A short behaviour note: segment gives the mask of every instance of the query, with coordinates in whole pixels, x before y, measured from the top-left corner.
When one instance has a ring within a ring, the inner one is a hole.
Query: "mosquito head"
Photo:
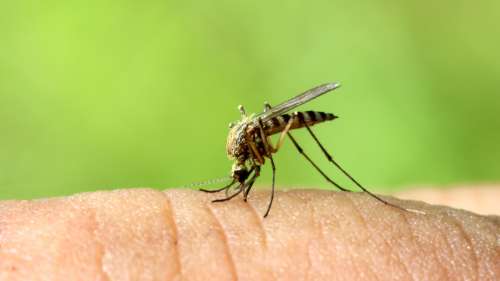
[[[233,165],[231,174],[233,178],[234,179],[239,182],[242,183],[248,178],[249,174],[249,172],[245,164],[244,163],[236,162]]]
[[[246,142],[245,137],[246,129],[250,121],[250,116],[236,122],[233,122],[228,134],[226,145],[227,156],[231,159],[240,158],[246,151]]]

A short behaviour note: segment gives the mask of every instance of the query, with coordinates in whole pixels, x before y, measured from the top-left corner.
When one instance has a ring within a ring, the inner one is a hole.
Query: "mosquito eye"
[[[249,174],[247,170],[248,169],[239,169],[234,171],[234,178],[240,182],[244,182],[247,178]]]

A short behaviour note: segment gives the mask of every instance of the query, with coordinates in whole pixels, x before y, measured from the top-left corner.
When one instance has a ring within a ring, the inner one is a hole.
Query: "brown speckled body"
[[[254,144],[258,151],[263,156],[268,156],[260,134],[258,121],[251,117],[245,117],[232,127],[228,135],[226,147],[228,158],[235,160],[240,165],[245,165],[248,160],[253,161],[261,165],[264,164],[264,157],[257,157],[250,147],[250,141]],[[283,114],[262,123],[265,137],[268,137],[274,134],[282,132],[291,120],[290,130],[302,128],[306,125],[311,126],[337,118],[338,117],[330,113],[326,113],[317,111],[306,111],[304,112],[295,112],[296,118],[292,118],[291,114]]]
[[[256,179],[260,175],[261,167],[268,157],[272,170],[272,180],[270,201],[264,216],[268,216],[274,197],[276,167],[272,155],[280,149],[286,137],[291,141],[299,153],[331,184],[340,190],[346,192],[350,191],[335,182],[309,157],[289,131],[304,127],[320,148],[327,160],[339,170],[363,191],[384,204],[405,211],[406,209],[390,203],[372,193],[364,187],[333,159],[332,155],[327,151],[313,132],[310,127],[323,122],[337,118],[334,114],[315,111],[295,112],[291,114],[286,114],[293,109],[339,87],[339,83],[326,83],[313,88],[272,108],[266,101],[263,113],[247,116],[243,106],[239,106],[242,119],[235,124],[231,124],[227,140],[226,148],[228,157],[234,161],[231,171],[232,182],[221,188],[214,190],[200,189],[206,192],[216,192],[225,191],[227,197],[213,200],[213,202],[221,202],[230,200],[242,192],[245,201]],[[280,133],[278,142],[273,146],[270,135]],[[230,195],[230,190],[236,187],[236,191]]]
[[[323,177],[341,190],[348,191],[332,181],[305,153],[300,146],[292,136],[290,130],[306,127],[308,131],[326,154],[327,154],[309,127],[337,118],[334,114],[315,111],[295,112],[291,114],[286,113],[299,106],[340,87],[340,83],[327,83],[312,88],[284,102],[272,107],[265,101],[264,106],[264,111],[259,113],[248,116],[243,106],[238,107],[242,117],[238,122],[230,124],[230,130],[227,138],[226,147],[227,155],[233,162],[231,173],[232,181],[226,186],[213,190],[200,189],[205,192],[215,192],[226,191],[226,197],[212,201],[221,202],[230,200],[242,192],[245,202],[253,185],[260,174],[261,166],[265,164],[266,157],[269,161],[272,169],[271,197],[264,217],[268,216],[274,197],[276,167],[272,155],[278,151],[284,142],[285,138],[289,138],[298,151],[320,172]],[[271,142],[271,135],[280,134],[276,145]],[[229,194],[234,187],[236,192]],[[328,159],[333,159],[328,155]]]

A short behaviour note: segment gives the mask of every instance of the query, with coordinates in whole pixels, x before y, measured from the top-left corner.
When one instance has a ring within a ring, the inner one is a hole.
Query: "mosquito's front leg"
[[[250,148],[251,151],[256,161],[261,165],[262,165],[266,162],[265,161],[263,157],[259,152],[254,142],[252,141],[248,141],[247,139],[247,143]]]
[[[263,128],[264,128],[263,124],[261,119],[259,118],[257,122],[259,124],[257,124],[259,131],[260,137],[264,145],[264,148],[267,156],[269,157],[274,151],[274,149],[271,144],[269,140],[268,136],[266,136]]]
[[[239,188],[238,191],[231,195],[224,198],[212,200],[212,203],[222,202],[230,200],[235,197],[243,191],[244,188],[242,183],[237,187]]]
[[[273,202],[275,190],[275,179],[276,169],[274,161],[272,156],[272,152],[270,150],[271,146],[268,142],[268,138],[265,134],[263,127],[262,121],[259,117],[258,121],[258,125],[261,138],[262,139],[267,156],[270,160],[271,165],[272,169],[272,182],[271,197],[269,202],[268,207],[263,217],[267,217],[270,211]]]
[[[219,191],[227,190],[236,183],[236,180],[233,179],[232,182],[225,186],[221,188],[213,190],[211,190],[200,188],[199,190],[203,192],[212,193],[221,192]]]
[[[255,172],[253,176],[251,177],[249,181],[247,181],[246,187],[244,191],[243,197],[245,202],[247,201],[248,195],[257,177],[260,176],[260,166],[256,165],[255,166]]]

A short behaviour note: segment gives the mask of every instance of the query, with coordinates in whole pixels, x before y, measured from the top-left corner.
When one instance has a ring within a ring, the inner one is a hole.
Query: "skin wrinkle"
[[[449,239],[448,238],[448,237],[440,225],[438,225],[433,229],[437,229],[442,238],[445,242],[443,244],[449,252],[449,253],[453,254],[455,251],[451,248]],[[436,253],[434,254],[438,257],[437,258],[436,260],[445,272],[448,277],[452,276],[450,271],[447,266],[443,264],[443,263],[437,254]],[[454,267],[454,265],[456,264],[452,262],[451,261],[451,266]],[[433,224],[435,224],[434,221]],[[455,268],[453,268],[454,271]]]
[[[479,259],[475,250],[474,249],[473,244],[470,237],[463,227],[462,223],[458,221],[455,217],[456,216],[450,216],[451,220],[452,218],[452,223],[461,234],[467,244],[467,245],[466,249],[471,253],[473,266],[473,270],[472,270],[474,277],[475,280],[477,280],[479,272]]]
[[[405,216],[410,214],[409,213],[403,212],[401,215],[405,223],[408,227],[410,231],[409,232],[411,236],[411,238],[414,243],[415,249],[419,249],[426,245],[421,244],[419,240],[415,235],[414,229],[408,220],[409,219]],[[440,256],[441,255],[438,255],[437,251],[431,251],[431,253],[434,257],[434,261],[439,265],[439,268],[443,270],[447,278],[450,278],[450,271],[446,265],[441,261]],[[442,232],[442,230],[439,225],[433,229],[438,229],[443,237],[443,241],[446,243],[442,243],[448,250],[449,248],[449,244],[448,244],[446,235]],[[426,213],[426,215],[430,215],[430,213]],[[454,252],[450,250],[450,254]],[[423,215],[421,214],[415,214],[418,215]]]
[[[104,267],[105,267],[104,262],[104,257],[106,253],[106,249],[104,245],[98,238],[98,233],[99,224],[97,220],[96,210],[92,209],[90,217],[93,237],[96,244],[98,256],[96,257],[99,270],[103,279],[103,281],[108,281],[111,279],[110,278]]]
[[[407,227],[408,231],[410,235],[410,240],[412,243],[415,249],[417,249],[421,248],[421,245],[418,240],[415,236],[414,234],[414,230],[407,217],[405,216],[408,215],[404,212],[402,212],[401,215],[402,220]],[[398,252],[398,257],[399,257],[401,261],[400,262],[404,267],[405,270],[408,275],[413,277],[411,273],[411,270],[409,270],[408,266],[403,260]],[[436,257],[437,262],[441,264],[442,265],[440,260]],[[441,267],[445,268],[444,266]]]
[[[311,220],[315,229],[317,229],[318,236],[318,240],[324,242],[322,243],[326,243],[326,242],[324,234],[324,229],[323,225],[320,220],[317,219],[317,213],[315,204],[312,203],[312,199],[309,195],[308,197],[305,201],[306,207],[307,208],[311,210],[311,215],[310,213]],[[310,245],[308,247],[308,267],[306,273],[306,280],[310,280],[310,271],[312,268]]]
[[[272,247],[269,247],[273,245],[274,244],[269,242],[270,241],[272,242],[272,239],[274,239],[271,234],[266,231],[265,224],[264,226],[265,222],[263,219],[260,214],[259,216],[258,208],[253,204],[251,204],[251,207],[256,215],[259,219],[261,223],[263,234],[264,239],[262,240],[266,241],[266,245],[265,248],[263,248],[266,254],[266,259],[268,259],[268,255],[269,251]],[[269,281],[274,281],[279,280],[278,276],[278,272],[272,266],[268,266],[268,271],[270,274],[269,278],[270,277]],[[254,198],[259,198],[259,197],[258,193]],[[267,198],[267,195],[263,198]],[[250,201],[246,202],[250,204]]]
[[[321,216],[318,216],[317,205],[316,203],[315,205],[311,197],[309,197],[305,205],[311,209],[311,215],[313,224],[318,230],[318,240],[323,243],[321,244],[327,245],[328,243],[325,236],[325,230],[324,223],[325,223],[321,218]],[[334,264],[336,264],[336,259],[335,254],[337,253],[329,253],[334,257],[329,257],[334,259],[333,265]]]
[[[354,203],[354,201],[349,194],[346,194],[345,196],[348,200],[348,201],[353,208],[351,209],[354,211],[353,214],[357,213],[358,214],[358,218],[360,218],[362,227],[366,230],[371,232],[369,228],[366,220],[362,214],[361,210],[358,206],[358,205]],[[367,266],[374,277],[378,280],[380,280],[378,274],[376,274],[376,271],[370,266],[372,265],[367,265]],[[371,264],[375,264],[377,263],[372,262]]]
[[[488,233],[489,231],[494,237],[495,249],[494,254],[493,261],[497,261],[500,260],[500,216],[489,216],[483,221],[487,222]],[[488,263],[484,266],[487,273],[485,272],[481,274],[481,272],[477,273],[482,276],[488,274],[491,276],[500,276],[500,267],[494,262],[492,269],[492,263]]]
[[[216,228],[218,229],[222,236],[226,251],[226,256],[228,260],[229,266],[229,272],[231,272],[232,280],[238,280],[238,278],[236,266],[232,256],[231,250],[229,245],[228,238],[224,229],[219,219],[215,214],[211,206],[212,205],[207,205],[208,213],[213,217],[216,224]]]
[[[496,261],[500,260],[500,217],[498,216],[488,216],[487,218],[483,218],[483,221],[487,223],[488,232],[493,236],[495,236],[494,240],[495,248],[493,260]],[[489,263],[485,266],[490,276],[500,275],[500,267],[494,265],[493,263],[493,269],[492,267],[492,263]]]
[[[307,242],[308,243],[306,248],[307,250],[306,255],[307,253],[307,260],[306,258],[307,263],[305,269],[305,280],[310,280],[311,271],[312,267],[311,248],[312,246],[310,238]],[[309,201],[311,200],[307,200],[299,196],[294,196],[305,203],[306,207],[309,205]],[[314,215],[312,211],[311,210],[310,218],[312,219],[310,219],[313,223],[314,228],[316,228],[316,224],[314,220]],[[304,208],[307,209],[312,209],[310,208]]]
[[[258,222],[258,227],[260,232],[261,232],[263,239],[263,249],[266,251],[268,248],[268,244],[267,240],[268,240],[266,231],[265,231],[261,215],[259,215],[259,214],[254,206],[249,202],[246,203],[248,209],[249,207],[249,209],[254,216],[256,221]]]
[[[313,222],[313,226],[314,225],[318,228],[319,232],[320,239],[323,240],[325,239],[324,234],[324,229],[323,224],[320,219],[319,221],[317,218],[316,204],[311,203],[311,198],[309,198],[306,203],[306,207],[307,205],[311,210],[311,218]]]
[[[172,227],[172,229],[174,237],[173,236],[175,251],[175,262],[177,270],[177,276],[179,276],[180,280],[184,280],[183,276],[184,276],[182,269],[181,256],[180,258],[179,241],[178,243],[179,237],[178,230],[175,219],[175,213],[173,209],[173,206],[170,200],[172,200],[163,192],[161,192],[165,198],[165,201],[167,206],[166,213],[167,227]]]
[[[307,242],[306,252],[307,258],[305,260],[307,263],[305,267],[305,280],[315,280],[315,276],[314,273],[318,274],[319,272],[316,270],[318,267],[316,262],[316,268],[314,265],[314,258],[316,253],[318,255],[323,253],[317,252],[321,249],[314,249],[317,251],[311,251],[311,248],[313,248],[315,242],[323,241],[323,243],[327,244],[323,232],[323,225],[316,220],[315,204],[312,204],[312,199],[310,194],[295,193],[291,192],[293,193],[289,193],[293,198],[301,201],[305,206],[304,210],[309,212],[308,217],[310,218],[306,221],[311,221],[314,233],[311,237]],[[319,268],[323,267],[320,264]]]
[[[403,260],[399,252],[394,250],[394,246],[393,248],[388,241],[383,237],[386,237],[382,235],[381,238],[384,243],[389,250],[390,248],[389,256],[392,256],[393,252],[397,257],[397,260],[402,267],[402,268],[407,276],[412,279],[414,279],[411,273],[409,272],[411,272],[408,267],[408,266]],[[371,234],[372,233],[374,232],[370,230]],[[411,233],[411,229],[409,232]]]
[[[449,278],[454,275],[453,274],[452,272],[456,269],[453,262],[449,262],[450,266],[447,265],[442,261],[438,252],[441,248],[439,248],[444,245],[449,252],[449,253],[453,255],[455,251],[450,247],[450,243],[448,237],[445,232],[444,232],[442,227],[443,227],[442,221],[439,221],[440,224],[436,225],[437,226],[431,229],[437,229],[441,235],[442,239],[444,243],[440,243],[439,245],[440,247],[436,247],[435,248],[433,244],[433,251],[431,251],[432,256],[434,256],[434,260],[444,272],[447,278]],[[418,239],[419,238],[415,238],[416,242],[420,249],[422,245]],[[436,220],[430,220],[433,222],[430,224],[434,225],[436,224]],[[425,214],[428,215],[432,215],[429,213]],[[451,267],[453,268],[448,268]]]
[[[308,243],[307,250],[307,262],[305,274],[305,281],[310,280],[310,273],[312,266],[311,258],[311,254],[310,247],[311,247],[310,243]]]
[[[355,260],[354,254],[353,253],[353,249],[348,242],[344,244],[346,245],[348,250],[347,252],[350,258],[350,264],[352,265],[352,269],[357,273],[357,276],[362,276],[365,274],[360,271],[356,265]],[[335,213],[332,214],[336,217],[336,220],[340,222],[343,220]],[[342,197],[345,198],[348,196],[346,194],[342,194]],[[343,228],[341,223],[339,223],[339,228]],[[344,202],[346,201],[345,199]]]

